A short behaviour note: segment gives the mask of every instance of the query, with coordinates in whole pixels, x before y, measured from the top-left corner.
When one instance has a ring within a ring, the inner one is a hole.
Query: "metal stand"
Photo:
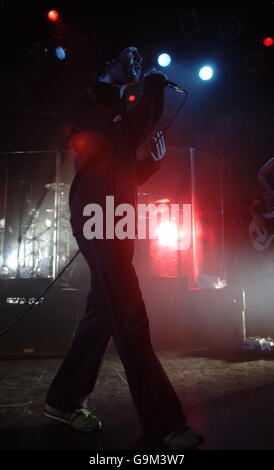
[[[191,187],[191,203],[192,225],[192,235],[193,269],[193,276],[192,281],[193,287],[197,286],[197,280],[199,272],[198,260],[197,251],[197,244],[196,237],[197,233],[196,228],[196,189],[195,166],[195,148],[189,148],[190,167]]]
[[[24,180],[20,179],[20,188],[18,216],[18,230],[16,252],[16,268],[10,268],[11,272],[6,274],[12,277],[20,278],[35,277],[45,277],[56,278],[62,263],[64,264],[69,258],[71,254],[71,247],[72,243],[67,204],[67,197],[66,190],[70,185],[61,182],[61,152],[57,150],[53,151],[32,151],[0,152],[0,156],[11,155],[24,156],[38,154],[54,154],[55,167],[53,174],[49,175],[49,183],[44,185],[46,189],[40,198],[39,203],[25,214],[28,189]],[[0,247],[0,264],[0,268],[4,268],[8,261],[8,253],[6,248],[7,236],[7,225],[8,209],[7,205],[8,197],[8,167],[0,161],[0,165],[4,168],[3,215],[1,213],[1,220],[3,217],[3,223],[0,228],[1,232]],[[46,216],[45,210],[40,208],[47,195],[49,200],[53,195],[53,200],[51,205],[53,218],[51,218],[52,224],[44,228]]]
[[[222,158],[219,163],[219,174],[220,188],[221,216],[221,257],[222,273],[219,273],[226,276],[226,263],[225,242],[225,233],[224,212],[224,198],[223,177],[223,168],[224,162]]]
[[[4,171],[4,182],[3,203],[3,211],[2,216],[4,223],[3,227],[3,231],[1,239],[0,254],[2,261],[2,266],[6,266],[6,257],[4,248],[5,248],[6,225],[7,217],[7,207],[8,187],[8,169],[0,160],[0,165],[3,167]]]
[[[61,162],[61,152],[57,150],[56,155],[56,165],[55,184],[54,207],[54,221],[53,244],[52,268],[52,277],[55,278],[58,272],[59,256],[59,243],[60,221],[60,184]]]

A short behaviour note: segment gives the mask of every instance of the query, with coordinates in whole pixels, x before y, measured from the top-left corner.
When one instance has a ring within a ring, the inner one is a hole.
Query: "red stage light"
[[[164,198],[166,199],[160,199],[153,202],[155,203],[169,203],[170,201],[170,199]]]
[[[134,102],[136,100],[136,96],[135,95],[131,95],[128,97],[128,101],[130,102]]]
[[[59,14],[56,10],[52,10],[48,12],[48,18],[50,21],[54,21],[54,22],[58,20],[59,18]]]
[[[272,46],[274,42],[273,38],[269,37],[265,38],[263,42],[265,43],[263,44],[267,47]]]
[[[161,224],[160,224],[157,230],[158,240],[159,240],[159,244],[164,247],[176,247],[178,241],[179,235],[178,229],[176,224],[171,222],[165,222]]]

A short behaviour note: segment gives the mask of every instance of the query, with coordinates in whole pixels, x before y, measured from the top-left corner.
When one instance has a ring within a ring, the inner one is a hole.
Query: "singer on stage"
[[[90,203],[97,203],[104,209],[106,195],[114,195],[116,205],[123,203],[137,205],[137,185],[142,183],[159,169],[162,156],[147,152],[146,160],[136,163],[136,151],[152,133],[162,113],[164,105],[164,93],[167,77],[155,68],[144,73],[144,90],[141,102],[131,111],[126,110],[124,92],[127,86],[139,82],[142,70],[142,58],[137,48],[121,42],[112,42],[105,52],[101,53],[97,79],[84,90],[74,106],[73,134],[70,143],[76,158],[76,171],[70,192],[71,226],[79,247],[89,266],[91,277],[91,289],[88,295],[85,315],[78,327],[69,350],[51,385],[46,398],[45,415],[65,422],[78,430],[95,431],[101,428],[101,421],[87,409],[87,397],[92,393],[108,342],[112,336],[123,365],[132,397],[143,431],[143,441],[157,443],[171,449],[193,449],[204,442],[202,436],[188,426],[179,400],[151,345],[149,326],[146,310],[133,264],[134,239],[86,239],[83,234],[83,225],[87,218],[83,214],[84,207]]]

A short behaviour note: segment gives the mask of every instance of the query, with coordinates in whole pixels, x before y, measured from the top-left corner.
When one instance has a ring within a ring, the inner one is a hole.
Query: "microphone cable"
[[[158,138],[155,139],[154,144],[156,144],[162,137],[166,132],[167,130],[171,125],[174,121],[185,104],[188,97],[188,93],[186,89],[185,91],[185,96],[182,102],[166,126],[165,126],[163,131],[160,131],[160,135],[161,134]],[[152,148],[146,147],[147,152],[152,151]]]
[[[19,322],[26,314],[30,312],[39,301],[40,299],[44,297],[47,293],[57,281],[69,267],[74,261],[81,251],[79,248],[76,253],[72,257],[70,260],[60,272],[57,276],[32,304],[23,312],[12,322],[5,328],[0,332],[0,338],[3,336]],[[185,96],[182,102],[179,106],[177,110],[172,117],[161,133],[160,137],[155,139],[154,144],[159,141],[174,121],[181,110],[185,104],[189,93],[185,90]],[[146,150],[149,151],[149,149]]]

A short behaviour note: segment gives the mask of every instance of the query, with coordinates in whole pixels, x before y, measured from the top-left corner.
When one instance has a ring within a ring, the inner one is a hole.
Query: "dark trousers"
[[[144,433],[151,433],[163,436],[185,423],[185,417],[179,400],[170,382],[152,348],[147,315],[135,270],[132,263],[134,248],[134,240],[86,240],[83,235],[76,236],[77,242],[90,268],[91,276],[91,289],[88,295],[86,312],[78,327],[70,348],[50,387],[46,400],[50,405],[58,409],[66,410],[74,403],[92,392],[108,342],[112,336],[124,368],[130,390]]]

